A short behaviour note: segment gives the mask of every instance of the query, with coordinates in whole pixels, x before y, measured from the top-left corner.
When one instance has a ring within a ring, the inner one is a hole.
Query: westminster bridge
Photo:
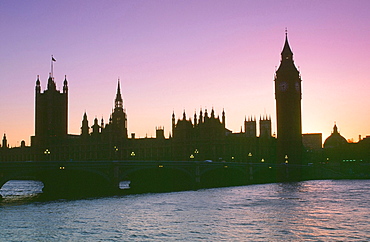
[[[300,180],[334,178],[346,178],[343,172],[338,170],[320,168],[308,165],[304,166],[282,164],[229,162],[185,161],[23,161],[13,162],[0,162],[0,189],[8,180],[38,180],[44,184],[43,193],[60,196],[69,195],[100,195],[124,193],[159,192],[185,190],[192,190],[204,188],[241,185],[274,182],[288,180]],[[129,189],[121,190],[118,185],[123,181],[129,182]]]

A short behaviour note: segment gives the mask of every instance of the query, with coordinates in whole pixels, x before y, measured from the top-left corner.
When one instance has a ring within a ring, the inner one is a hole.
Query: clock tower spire
[[[287,31],[285,34],[285,43],[281,55],[281,63],[275,75],[275,94],[276,104],[277,126],[277,163],[296,164],[300,164],[302,160],[302,135],[301,112],[301,79],[300,74],[295,65],[293,59],[293,53],[289,45]]]

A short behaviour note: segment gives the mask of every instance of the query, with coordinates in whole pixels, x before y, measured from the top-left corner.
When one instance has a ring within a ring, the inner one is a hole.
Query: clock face
[[[300,91],[300,85],[297,81],[295,84],[295,87],[296,91]]]
[[[279,89],[282,91],[286,91],[288,87],[288,83],[285,82],[281,82],[279,85]]]

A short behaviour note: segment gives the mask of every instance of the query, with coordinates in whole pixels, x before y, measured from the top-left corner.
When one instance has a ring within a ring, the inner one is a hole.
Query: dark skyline
[[[110,108],[114,107],[111,96],[115,94],[116,80],[120,78],[124,105],[129,114],[128,133],[135,132],[138,137],[155,136],[155,126],[164,126],[166,136],[170,133],[172,111],[178,114],[185,110],[189,116],[196,110],[215,107],[216,114],[227,110],[227,127],[235,132],[239,131],[246,116],[272,115],[272,131],[276,132],[274,93],[272,82],[274,69],[278,65],[284,30],[287,26],[295,58],[303,77],[302,132],[320,132],[325,137],[329,136],[335,120],[343,137],[357,141],[360,134],[364,136],[370,134],[369,126],[370,118],[364,110],[370,105],[367,95],[369,55],[368,1],[339,1],[334,5],[330,2],[298,3],[294,1],[277,2],[273,1],[256,2],[250,1],[213,1],[174,3],[170,1],[156,2],[97,2],[81,3],[67,2],[51,4],[45,0],[36,3],[2,3],[0,10],[2,35],[1,66],[0,125],[1,132],[6,132],[11,146],[18,146],[23,139],[29,145],[29,137],[34,134],[33,94],[28,91],[34,87],[36,76],[40,75],[44,89],[50,68],[50,54],[55,58],[54,72],[57,88],[61,90],[65,74],[70,86],[69,133],[79,134],[81,116],[86,109],[88,117],[109,118]]]
[[[63,82],[63,87],[61,91],[57,90],[54,78],[51,73],[47,82],[47,89],[41,90],[41,82],[38,75],[35,85],[35,135],[31,137],[31,146],[27,146],[23,140],[18,148],[8,149],[6,137],[4,133],[0,159],[4,161],[77,161],[81,160],[90,161],[123,160],[170,161],[209,161],[288,164],[319,164],[347,162],[369,162],[369,154],[368,150],[370,135],[354,144],[348,144],[345,138],[339,134],[336,124],[331,135],[326,139],[322,150],[322,134],[312,133],[308,135],[302,134],[301,99],[302,101],[301,76],[295,65],[292,51],[288,39],[289,34],[285,33],[285,42],[281,52],[280,65],[276,71],[274,80],[277,118],[277,137],[272,132],[272,123],[271,116],[263,115],[258,119],[245,117],[244,126],[239,132],[232,132],[227,126],[227,116],[225,110],[218,114],[213,109],[200,109],[199,113],[195,112],[193,116],[187,116],[184,109],[182,116],[172,113],[170,137],[165,137],[164,128],[160,126],[155,127],[156,134],[153,138],[148,136],[144,138],[136,137],[135,133],[128,134],[128,124],[130,119],[123,104],[120,81],[118,79],[114,105],[108,120],[94,118],[93,124],[89,122],[88,116],[85,110],[82,118],[79,135],[68,133],[69,84],[66,76]]]

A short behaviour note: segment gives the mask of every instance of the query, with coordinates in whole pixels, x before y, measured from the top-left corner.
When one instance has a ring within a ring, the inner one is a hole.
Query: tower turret
[[[2,141],[2,148],[5,148],[3,149],[8,148],[7,143],[7,141],[6,134],[4,133]]]
[[[175,121],[175,114],[173,110],[172,119],[172,137],[174,135],[174,131],[176,126]]]
[[[66,74],[65,77],[63,84],[63,93],[68,93],[68,83],[66,78]]]
[[[54,81],[54,79],[51,74],[50,72],[49,75],[47,86],[47,89],[53,91],[57,90],[56,89],[56,85]]]
[[[214,108],[212,106],[211,114],[211,118],[214,119],[215,117]]]
[[[41,87],[39,77],[39,75],[37,75],[36,85],[35,89],[37,95],[38,94],[41,92]]]

